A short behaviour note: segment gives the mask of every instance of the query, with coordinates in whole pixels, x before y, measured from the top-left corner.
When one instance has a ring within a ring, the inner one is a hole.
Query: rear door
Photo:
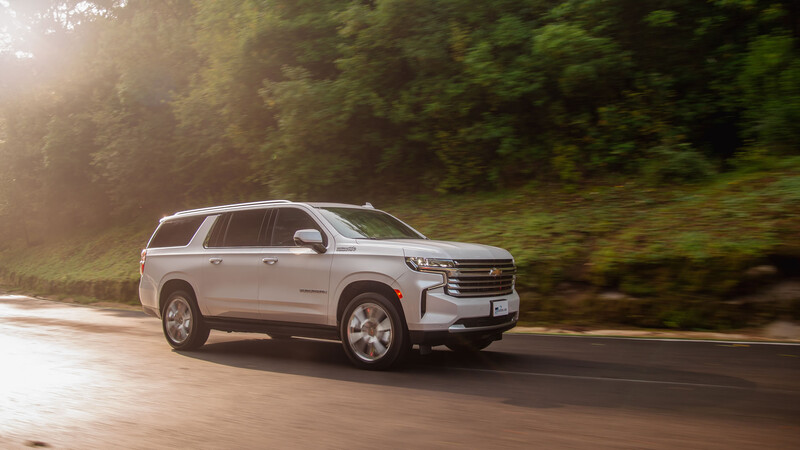
[[[268,247],[264,249],[263,256],[261,261],[259,297],[262,316],[269,320],[322,324],[326,324],[329,293],[330,271],[333,257],[332,252],[318,254],[313,249],[296,246],[293,239],[295,231],[302,229],[316,229],[320,231],[327,247],[332,248],[331,236],[304,208],[287,206],[275,208],[268,234]]]
[[[218,218],[205,245],[208,249],[202,278],[200,282],[201,288],[198,294],[201,309],[205,315],[211,316],[259,319],[259,275],[262,268],[262,253],[266,238],[265,232],[270,210],[263,209],[237,211],[224,214]]]

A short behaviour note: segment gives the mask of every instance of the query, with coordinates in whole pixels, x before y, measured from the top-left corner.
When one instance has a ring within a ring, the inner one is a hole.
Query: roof
[[[208,207],[181,211],[175,213],[162,219],[163,220],[170,218],[211,214],[243,209],[253,209],[258,207],[285,204],[302,204],[317,208],[339,207],[358,208],[364,208],[373,209],[369,203],[363,206],[340,203],[314,202],[294,202],[287,200],[269,200],[265,201],[261,201],[231,204]]]
[[[223,211],[233,209],[243,209],[260,206],[264,206],[278,204],[288,204],[293,202],[286,200],[270,200],[268,201],[263,201],[243,203],[224,205],[188,210],[177,212],[172,216],[196,215]]]

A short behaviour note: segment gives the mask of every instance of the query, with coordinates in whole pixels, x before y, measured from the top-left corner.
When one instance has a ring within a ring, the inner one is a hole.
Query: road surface
[[[459,357],[439,346],[428,356],[413,354],[405,370],[379,374],[357,370],[348,363],[339,343],[299,339],[273,340],[263,335],[212,333],[209,343],[197,352],[175,352],[164,342],[159,321],[138,312],[84,307],[13,295],[0,295],[0,448],[408,448],[589,448],[672,449],[679,448],[728,449],[800,448],[800,345],[634,340],[602,338],[509,335],[474,357]]]

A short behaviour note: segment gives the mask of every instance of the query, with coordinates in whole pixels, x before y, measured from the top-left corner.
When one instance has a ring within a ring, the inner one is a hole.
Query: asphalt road
[[[404,370],[386,373],[363,372],[350,366],[339,343],[298,339],[274,341],[263,335],[212,333],[209,343],[198,352],[174,352],[163,339],[159,321],[136,312],[84,307],[4,294],[0,298],[0,448],[364,448],[704,448],[800,448],[800,345],[635,340],[604,338],[509,335],[473,358],[458,357],[441,346],[428,356],[413,355]]]

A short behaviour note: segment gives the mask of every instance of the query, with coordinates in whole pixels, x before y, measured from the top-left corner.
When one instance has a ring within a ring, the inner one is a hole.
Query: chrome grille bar
[[[455,260],[455,268],[447,271],[447,282],[445,289],[448,294],[455,297],[486,297],[511,294],[514,287],[516,268],[512,260]]]

